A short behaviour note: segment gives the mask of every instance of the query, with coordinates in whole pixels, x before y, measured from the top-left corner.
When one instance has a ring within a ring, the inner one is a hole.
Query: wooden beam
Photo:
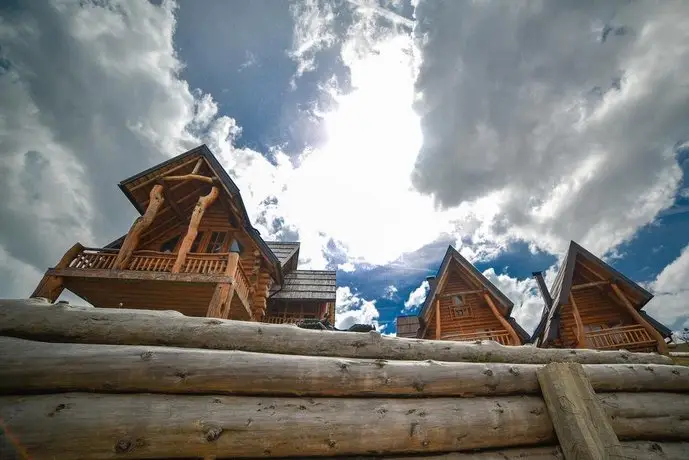
[[[178,219],[183,223],[187,221],[187,217],[183,214],[177,203],[171,198],[170,193],[167,189],[163,188],[163,196],[170,208]]]
[[[583,324],[579,313],[577,305],[573,296],[573,294],[570,290],[569,299],[571,306],[576,325],[577,348],[584,348],[586,344]]]
[[[502,326],[509,334],[512,341],[515,346],[521,345],[521,340],[516,332],[506,319],[503,316],[497,308],[492,299],[489,293],[485,292],[484,294],[484,298],[489,306],[489,307]]]
[[[596,278],[602,281],[606,279],[605,278],[588,265],[582,260],[579,259],[575,261],[575,265],[577,263],[579,264],[589,272]]]
[[[444,293],[443,294],[438,296],[438,297],[443,298],[447,298],[459,295],[484,294],[483,293],[487,291],[485,290],[487,289],[478,289],[474,290],[469,290],[459,291]]]
[[[373,332],[367,334],[313,331],[286,325],[215,320],[144,310],[121,310],[102,308],[89,308],[51,305],[38,299],[10,300],[0,299],[0,334],[49,342],[155,345],[162,345],[191,348],[226,349],[239,349],[255,352],[297,355],[353,357],[379,359],[448,361],[521,363],[578,362],[590,364],[673,364],[672,358],[654,353],[633,353],[626,351],[606,351],[579,349],[541,349],[530,347],[501,346],[492,342],[472,343],[409,339],[386,336]],[[191,275],[162,273],[174,281]],[[193,274],[197,277],[211,277],[206,275]],[[232,282],[226,276],[223,282]]]
[[[197,175],[199,172],[202,165],[204,161],[203,157],[200,157],[198,160],[191,173],[193,175]]]
[[[127,234],[118,254],[113,266],[113,270],[121,270],[126,268],[133,252],[137,246],[142,233],[150,226],[164,201],[162,185],[157,184],[151,190],[149,204],[143,216],[137,218]]]
[[[130,188],[128,191],[133,192],[153,182],[159,181],[160,175],[155,175],[154,177],[147,180]],[[180,169],[188,165],[196,160],[196,157],[186,161],[162,173],[164,174],[168,174],[172,172]]]
[[[436,300],[435,303],[435,339],[440,339],[441,337],[441,326],[440,305],[440,300]]]
[[[229,283],[219,283],[216,287],[210,302],[206,316],[207,317],[220,318],[225,319],[229,318],[230,308],[231,303],[234,293],[234,286]]]
[[[32,298],[41,297],[48,299],[53,304],[64,290],[64,281],[63,277],[49,274],[50,270],[48,270],[41,280],[36,288],[31,295]],[[84,248],[80,243],[76,243],[67,251],[56,265],[55,268],[60,269],[67,268],[74,259]]]
[[[218,179],[206,176],[195,174],[188,174],[181,176],[167,176],[162,178],[162,180],[167,181],[182,181],[195,180],[203,182],[210,184],[219,183]]]
[[[108,269],[85,269],[66,268],[62,269],[49,269],[45,273],[50,276],[60,276],[66,278],[78,278],[128,280],[155,281],[187,282],[204,283],[220,283],[224,282],[231,283],[232,279],[223,274],[174,273],[164,272],[156,272],[125,270],[115,271]]]
[[[620,442],[611,424],[610,418],[599,402],[581,365],[577,363],[551,363],[536,371],[545,403],[566,460],[590,460],[623,458]]]
[[[666,355],[668,351],[667,345],[661,334],[651,325],[644,319],[632,304],[624,293],[619,287],[616,282],[612,282],[611,286],[616,295],[620,298],[624,306],[637,323],[643,326],[649,334],[652,337],[656,340],[659,352]]]
[[[187,232],[180,246],[177,257],[171,271],[178,274],[181,270],[186,260],[186,256],[190,249],[195,239],[198,232],[198,228],[205,210],[214,202],[220,192],[217,187],[212,187],[212,188],[208,195],[200,197],[192,214]]]
[[[596,281],[590,282],[574,285],[571,286],[571,290],[578,290],[587,288],[591,287],[607,285],[611,283],[611,280],[603,280],[599,281]]]

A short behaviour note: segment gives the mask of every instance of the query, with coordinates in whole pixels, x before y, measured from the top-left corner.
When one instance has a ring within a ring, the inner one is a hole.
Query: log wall
[[[669,365],[670,358],[655,354],[561,350],[391,338],[373,334],[302,330],[296,327],[187,317],[175,312],[100,309],[50,305],[34,301],[0,301],[0,458],[72,458],[95,459],[128,458],[215,458],[375,456],[396,457],[413,454],[434,458],[571,458],[569,449],[559,449],[554,419],[541,393],[538,374],[551,361],[581,361],[580,376],[589,382],[602,415],[626,458],[689,458],[689,368]]]

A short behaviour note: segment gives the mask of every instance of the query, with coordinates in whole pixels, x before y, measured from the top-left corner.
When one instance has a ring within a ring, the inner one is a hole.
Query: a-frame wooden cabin
[[[453,247],[449,246],[436,276],[428,278],[430,291],[418,316],[418,328],[415,332],[413,317],[401,317],[397,319],[399,337],[415,337],[427,339],[461,341],[493,340],[504,345],[522,345],[530,338],[511,316],[513,304],[503,293]]]
[[[667,353],[666,338],[671,337],[671,331],[641,310],[652,299],[653,295],[572,240],[568,252],[549,292],[541,273],[534,273],[545,304],[541,319],[531,339],[538,347],[551,348],[589,348],[605,350],[626,349],[630,351],[649,351]]]
[[[188,316],[202,316],[281,323],[289,323],[308,318],[327,319],[334,324],[336,282],[335,271],[297,270],[299,242],[265,242],[251,223],[238,188],[208,148],[202,145],[125,180],[118,185],[140,214],[126,235],[102,248],[89,248],[76,243],[54,267],[49,269],[32,295],[55,302],[63,290],[67,289],[97,307],[141,309],[176,310]]]

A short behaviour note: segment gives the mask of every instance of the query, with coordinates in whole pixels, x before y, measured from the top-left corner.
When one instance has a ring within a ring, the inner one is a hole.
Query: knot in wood
[[[510,373],[516,376],[517,376],[521,373],[520,372],[517,368],[511,367],[509,370]]]
[[[223,431],[222,427],[216,426],[208,426],[210,427],[206,427],[204,434],[205,439],[209,442],[213,442],[217,440],[221,435]]]
[[[150,360],[153,356],[153,352],[149,351],[145,351],[140,354],[141,359],[145,361]]]
[[[119,439],[115,445],[114,449],[116,453],[126,453],[131,451],[132,449],[132,442],[128,439]]]
[[[493,371],[491,369],[487,369],[485,370],[484,370],[483,374],[488,376],[490,376],[488,377],[493,376]]]

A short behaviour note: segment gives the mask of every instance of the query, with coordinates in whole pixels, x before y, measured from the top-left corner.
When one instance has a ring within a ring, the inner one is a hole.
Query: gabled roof
[[[567,304],[572,284],[577,260],[588,262],[596,267],[605,279],[616,281],[638,311],[652,299],[653,295],[633,281],[591,253],[575,242],[571,240],[569,248],[554,282],[550,289],[550,295],[553,300],[552,306],[548,312],[545,306],[541,319],[532,336],[531,341],[535,340],[542,335],[546,335],[545,342],[558,338],[561,305]]]
[[[267,241],[266,243],[273,253],[280,261],[282,265],[284,274],[297,268],[300,245],[300,242],[287,242]]]
[[[206,145],[203,144],[197,147],[141,172],[122,181],[119,185],[120,188],[141,215],[146,211],[127,188],[128,184],[152,173],[171,164],[189,157],[198,156],[204,158],[212,170],[219,179],[222,186],[226,193],[233,199],[242,215],[245,230],[255,242],[269,262],[275,266],[279,282],[282,282],[282,268],[279,260],[261,237],[258,231],[253,227],[240,193],[239,189],[219,162]]]
[[[277,286],[271,289],[270,299],[296,300],[313,300],[331,302],[336,301],[336,271],[330,271],[300,270],[296,270],[284,276],[284,282],[282,286]]]
[[[420,317],[426,318],[430,309],[429,308],[438,291],[441,279],[449,269],[452,261],[456,262],[474,276],[478,282],[484,286],[498,301],[506,311],[505,318],[510,316],[513,306],[513,302],[508,298],[472,264],[450,245],[447,250],[434,281],[431,285],[430,291],[419,314]]]

